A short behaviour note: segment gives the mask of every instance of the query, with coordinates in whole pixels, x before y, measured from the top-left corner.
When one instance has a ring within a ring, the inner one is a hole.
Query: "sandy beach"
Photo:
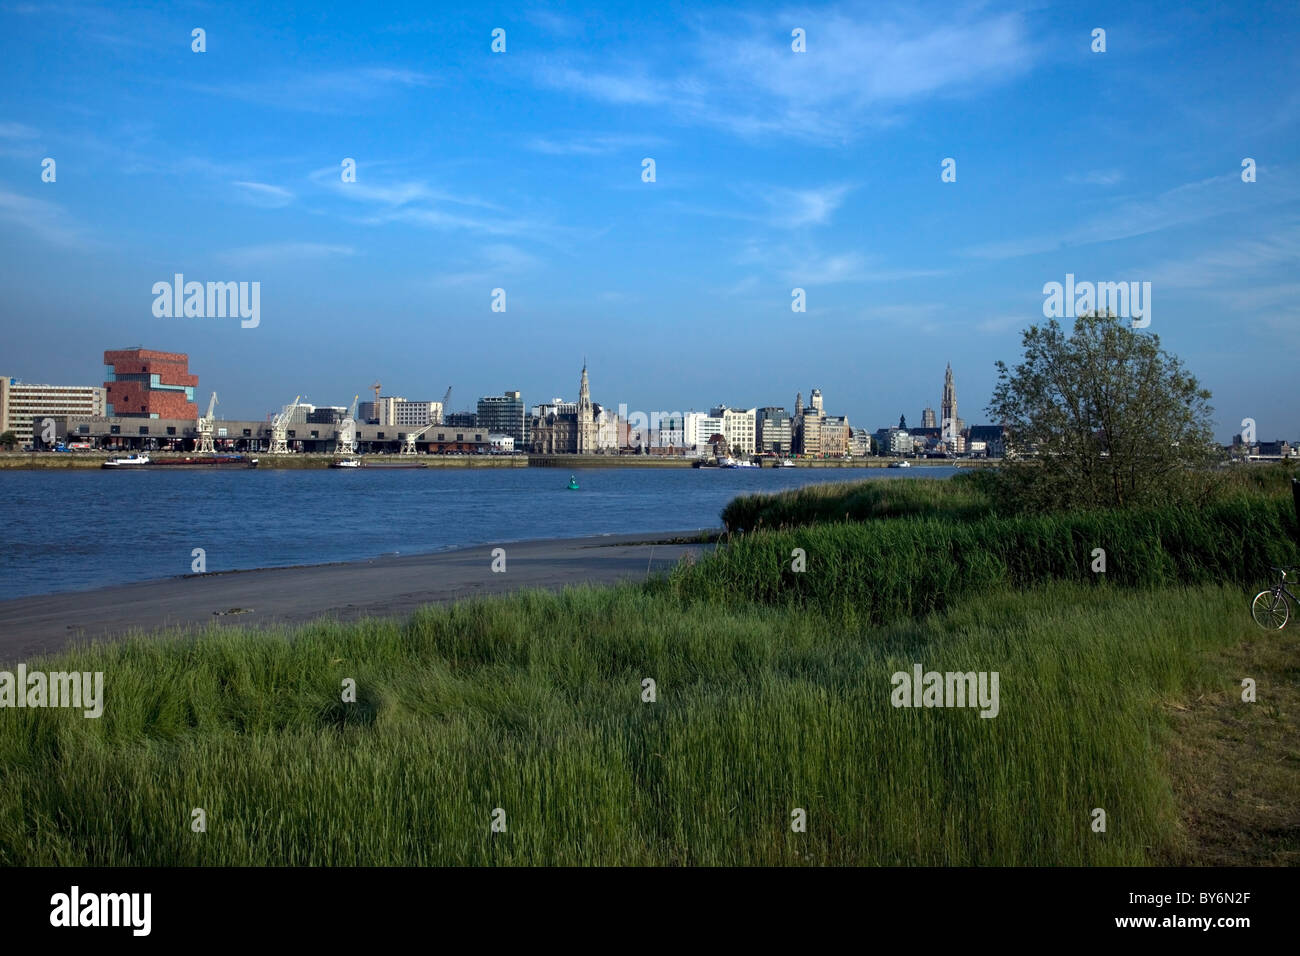
[[[385,556],[364,561],[185,576],[86,591],[20,598],[0,602],[0,664],[13,662],[64,649],[72,644],[118,638],[132,632],[204,628],[212,624],[241,627],[299,624],[323,617],[346,621],[368,616],[405,615],[422,605],[532,588],[559,589],[567,585],[644,579],[649,571],[664,571],[688,552],[700,553],[714,545],[680,541],[700,537],[699,530],[644,535],[616,535],[484,545],[424,555]],[[506,571],[492,572],[493,547],[505,548]]]

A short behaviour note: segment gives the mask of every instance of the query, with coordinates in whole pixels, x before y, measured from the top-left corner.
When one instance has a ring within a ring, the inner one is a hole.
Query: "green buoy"
[[[571,475],[568,486],[567,486],[569,490],[579,490],[579,485],[577,481],[576,482],[576,477]]]

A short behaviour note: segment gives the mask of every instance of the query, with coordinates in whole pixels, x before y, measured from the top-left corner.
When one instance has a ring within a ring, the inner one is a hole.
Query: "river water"
[[[511,541],[720,527],[720,509],[736,495],[835,481],[950,477],[957,469],[950,467],[916,467],[906,471],[881,469],[701,469],[620,467],[575,470],[581,490],[568,490],[569,470],[539,468],[379,470],[187,470],[143,469],[139,471],[0,470],[0,599],[136,582],[190,573],[194,548],[203,548],[207,572],[355,560]]]

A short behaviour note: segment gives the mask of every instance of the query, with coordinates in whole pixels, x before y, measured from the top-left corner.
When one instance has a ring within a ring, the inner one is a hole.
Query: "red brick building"
[[[199,379],[188,372],[188,354],[134,348],[121,350],[104,351],[105,379],[106,416],[145,418],[198,419],[198,411],[194,398]]]

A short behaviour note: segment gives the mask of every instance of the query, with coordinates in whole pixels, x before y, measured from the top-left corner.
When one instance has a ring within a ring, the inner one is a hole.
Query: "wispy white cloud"
[[[652,106],[663,109],[680,121],[715,126],[746,136],[780,133],[818,140],[841,141],[855,138],[868,127],[895,123],[902,107],[931,97],[966,95],[1015,78],[1031,69],[1035,54],[1028,28],[1021,13],[991,14],[978,9],[939,17],[900,6],[888,12],[799,12],[778,18],[806,29],[807,53],[793,53],[789,36],[773,30],[771,17],[741,14],[713,18],[657,64],[645,54],[630,53],[628,66],[615,70],[597,65],[594,55],[545,62],[536,75],[541,84],[619,106]]]
[[[438,79],[434,75],[404,68],[380,67],[363,67],[344,70],[286,73],[277,74],[260,79],[214,84],[190,84],[189,88],[195,91],[275,108],[326,113],[344,112],[373,104],[375,100],[398,91],[426,88],[435,85]]]
[[[810,243],[769,243],[750,240],[735,259],[741,265],[758,267],[792,287],[808,287],[846,283],[890,282],[943,275],[943,270],[892,267],[857,251],[827,252]]]
[[[1066,177],[1066,181],[1072,184],[1095,185],[1113,185],[1123,181],[1125,177],[1123,170],[1110,169],[1106,170],[1094,170],[1081,174],[1071,174]]]
[[[657,136],[576,135],[563,139],[541,137],[531,140],[528,144],[529,149],[543,154],[561,156],[589,156],[606,155],[625,150],[637,150],[662,146],[666,141]]]
[[[829,224],[833,215],[853,187],[845,185],[837,185],[818,188],[793,189],[780,187],[771,187],[761,192],[761,197],[771,208],[770,222],[774,225],[792,227]]]
[[[1150,198],[1129,197],[1109,204],[1106,210],[1087,219],[1079,225],[1054,235],[1046,234],[980,244],[963,250],[964,255],[985,259],[1008,259],[1075,246],[1124,240],[1198,222],[1268,204],[1272,205],[1300,198],[1300,185],[1294,176],[1275,177],[1267,190],[1242,183],[1237,172],[1180,185]]]
[[[254,205],[266,208],[280,208],[293,202],[295,196],[289,189],[269,184],[246,181],[237,181],[232,184],[237,188],[242,199]]]
[[[357,252],[352,246],[322,243],[287,241],[242,247],[218,254],[221,260],[231,265],[243,267],[280,264],[288,262],[322,260],[353,256]]]
[[[37,130],[24,124],[15,122],[0,122],[0,139],[30,139],[35,138],[38,134]]]
[[[63,248],[82,249],[97,245],[86,228],[73,220],[63,207],[53,202],[29,197],[0,188],[0,220],[8,222],[41,240]]]
[[[479,284],[485,288],[496,287],[514,278],[536,270],[543,263],[538,257],[514,245],[506,243],[489,243],[481,246],[469,257],[462,259],[460,269],[441,273],[430,277],[428,284],[434,287],[453,287]]]

